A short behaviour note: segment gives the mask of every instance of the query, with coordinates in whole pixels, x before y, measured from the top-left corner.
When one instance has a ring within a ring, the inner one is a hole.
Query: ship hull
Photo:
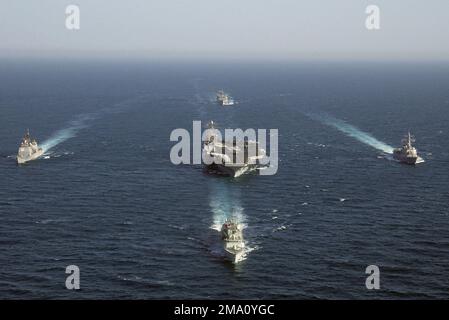
[[[224,106],[233,106],[235,104],[232,100],[231,102],[217,101],[219,105]]]
[[[224,248],[225,258],[235,264],[243,260],[245,252],[245,245],[243,241],[244,240],[238,241],[226,241],[225,239],[223,250]]]
[[[420,158],[418,157],[408,157],[400,155],[393,154],[393,158],[396,160],[402,163],[410,165],[414,165],[417,164]]]
[[[393,150],[393,158],[398,161],[405,164],[412,165],[416,165],[416,164],[424,162],[424,161],[421,157],[420,158],[416,149],[411,143],[416,141],[410,133],[402,140],[402,147],[397,148]]]
[[[31,161],[35,160],[42,156],[44,153],[45,152],[41,149],[40,149],[34,153],[34,154],[29,157],[24,158],[24,157],[17,156],[17,163],[19,164],[23,164],[28,162]]]
[[[232,166],[228,166],[220,164],[214,164],[206,166],[208,172],[214,174],[231,177],[236,178],[244,174],[252,169],[255,165]]]
[[[224,248],[225,256],[226,259],[234,264],[236,264],[242,261],[244,257],[244,249],[236,251]]]

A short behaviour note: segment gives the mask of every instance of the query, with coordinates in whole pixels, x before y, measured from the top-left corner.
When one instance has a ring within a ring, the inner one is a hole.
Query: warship
[[[213,164],[207,164],[206,168],[209,173],[214,173],[219,175],[230,176],[235,178],[240,176],[247,172],[259,169],[262,169],[267,166],[261,164],[260,160],[266,157],[266,151],[260,147],[256,141],[243,141],[238,143],[236,139],[232,141],[219,140],[216,134],[210,134],[206,136],[203,146],[203,157],[208,156],[214,159]],[[216,130],[214,122],[210,121],[206,128]],[[255,150],[257,154],[253,155],[248,154],[251,150]],[[243,162],[236,162],[241,158]]]
[[[243,234],[242,232],[243,226],[232,219],[228,219],[222,226],[221,231],[222,239],[224,243],[224,250],[226,258],[233,262],[234,264],[239,262],[243,259],[245,251],[245,245],[243,239]]]
[[[222,90],[221,90],[217,92],[216,98],[218,103],[222,106],[229,106],[234,105],[234,100],[227,94]]]
[[[43,155],[44,152],[42,148],[38,147],[37,141],[36,140],[31,138],[30,134],[28,129],[26,133],[22,139],[22,141],[18,151],[17,158],[17,162],[18,164],[22,164],[36,159]]]
[[[417,164],[424,161],[418,154],[416,148],[411,143],[416,141],[413,136],[409,132],[407,136],[402,140],[402,147],[394,149],[393,152],[393,158],[396,160],[406,164],[413,165]]]

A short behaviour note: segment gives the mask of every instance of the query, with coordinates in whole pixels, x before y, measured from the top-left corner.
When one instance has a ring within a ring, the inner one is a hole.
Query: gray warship
[[[18,164],[22,164],[36,159],[43,155],[44,152],[42,148],[39,147],[36,140],[31,138],[29,131],[28,129],[27,131],[22,139],[22,141],[19,148],[17,156],[17,162]]]
[[[218,103],[222,106],[230,106],[234,105],[234,100],[227,94],[222,90],[219,90],[217,93],[216,98]]]
[[[416,141],[413,136],[409,132],[407,136],[402,140],[402,147],[394,149],[393,152],[393,158],[396,160],[406,164],[413,165],[420,163],[425,161],[418,155],[416,148],[411,143]]]
[[[207,135],[203,145],[203,159],[205,154],[215,160],[212,164],[206,164],[206,168],[209,173],[214,173],[218,175],[230,176],[235,178],[240,176],[245,173],[259,169],[263,169],[266,165],[261,164],[260,160],[266,158],[266,153],[264,149],[260,148],[256,141],[246,141],[239,142],[235,139],[232,141],[219,140],[216,134]],[[206,128],[216,130],[214,122],[211,120]],[[250,154],[252,150],[256,152],[254,155]],[[240,158],[244,162],[237,162]]]
[[[222,239],[224,243],[223,246],[226,257],[228,259],[235,264],[243,260],[245,252],[245,245],[243,240],[243,236],[242,229],[243,231],[243,226],[232,219],[228,219],[222,226],[221,231]]]

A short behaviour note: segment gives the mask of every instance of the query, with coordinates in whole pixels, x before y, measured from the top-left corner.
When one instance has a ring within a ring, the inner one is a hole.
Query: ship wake
[[[51,136],[43,142],[41,146],[44,152],[44,153],[48,153],[49,150],[66,141],[76,136],[79,131],[89,126],[89,122],[95,119],[97,117],[92,114],[83,114],[85,115],[80,115],[74,120],[70,121],[68,126],[65,128],[57,131]]]
[[[243,229],[247,228],[246,219],[243,208],[240,203],[240,195],[238,191],[232,190],[232,193],[225,181],[219,181],[215,180],[210,193],[210,207],[213,214],[213,220],[210,228],[219,232],[221,231],[222,226],[227,219],[232,219],[238,224],[242,225]],[[244,246],[243,253],[237,262],[245,260],[250,252],[260,248],[256,246],[253,246],[244,239]],[[220,251],[222,256],[224,253]]]
[[[240,204],[240,199],[239,194],[236,194],[236,192],[231,193],[225,181],[212,181],[215,183],[212,187],[210,195],[210,205],[213,215],[213,219],[211,228],[215,230],[220,231],[223,224],[226,220],[231,218],[237,222],[245,227],[246,218],[244,214],[244,208]]]
[[[378,150],[388,154],[392,154],[394,149],[393,147],[377,139],[368,133],[367,133],[352,125],[351,125],[344,121],[336,118],[328,114],[324,113],[316,114],[318,113],[308,113],[307,116],[324,124],[334,128],[345,134],[350,137],[354,138],[360,142],[370,146]]]
[[[144,94],[128,99],[122,101],[111,106],[109,106],[99,109],[97,112],[81,114],[71,121],[70,121],[66,127],[62,129],[57,131],[40,145],[45,154],[46,152],[48,156],[48,151],[52,149],[62,143],[76,136],[80,130],[87,128],[91,125],[91,122],[107,114],[113,114],[122,113],[131,106],[137,104],[145,103],[151,96],[148,94]]]

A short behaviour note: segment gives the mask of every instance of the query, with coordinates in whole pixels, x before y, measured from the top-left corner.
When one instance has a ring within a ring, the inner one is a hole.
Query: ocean
[[[64,61],[1,60],[0,68],[0,299],[393,299],[449,299],[449,129],[449,65],[381,62],[373,63],[304,62],[300,63],[188,62]],[[173,165],[170,160],[170,133],[177,128],[192,129],[192,120],[215,121],[220,128],[279,129],[279,170],[273,177],[250,174],[234,179],[206,174],[201,165]],[[246,258],[236,265],[224,260],[218,228],[229,215],[235,215],[245,227]],[[408,166],[393,161],[389,153],[409,130],[417,137],[416,146],[425,162],[416,166]],[[22,166],[15,165],[15,157],[22,136],[27,128],[46,150],[45,157]],[[77,265],[80,270],[80,290],[66,290],[67,265]],[[377,265],[380,270],[380,290],[368,290],[365,285],[368,265]],[[225,109],[214,102],[215,92],[220,89],[229,92],[238,103]]]

